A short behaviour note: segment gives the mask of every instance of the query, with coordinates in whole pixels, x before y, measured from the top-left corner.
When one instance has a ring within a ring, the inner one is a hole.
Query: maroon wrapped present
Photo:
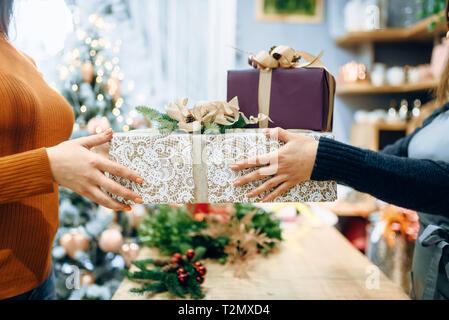
[[[335,94],[335,78],[324,68],[281,68],[272,70],[241,70],[228,72],[228,101],[237,96],[241,111],[247,115],[268,114],[272,122],[261,123],[260,127],[281,127],[285,129],[299,129],[328,132],[332,131],[334,98]]]

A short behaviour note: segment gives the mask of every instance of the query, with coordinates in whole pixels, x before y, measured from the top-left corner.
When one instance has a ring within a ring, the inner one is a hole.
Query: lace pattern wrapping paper
[[[109,176],[114,180],[127,188],[133,190],[141,196],[145,204],[176,203],[190,203],[195,202],[192,155],[192,135],[184,134],[174,135],[176,134],[167,135],[148,133],[131,133],[127,134],[115,134],[111,143],[110,154],[111,160],[115,161],[135,171],[144,179],[144,183],[141,185],[119,177]],[[123,198],[113,195],[111,196],[121,202],[132,204],[132,202],[126,201]]]
[[[177,134],[165,135],[149,132],[133,132],[114,135],[111,145],[110,155],[111,159],[135,171],[143,177],[144,181],[142,186],[117,177],[111,176],[111,178],[141,195],[145,204],[175,203],[179,204],[190,203],[254,203],[261,202],[265,194],[249,200],[246,195],[249,191],[260,185],[269,178],[240,187],[233,187],[233,180],[256,169],[249,169],[242,172],[233,172],[229,166],[236,161],[252,156],[259,155],[274,151],[281,147],[282,143],[276,140],[268,139],[264,134],[254,130],[242,130],[244,131],[220,135],[207,135],[195,136],[187,134]],[[285,194],[277,198],[274,202],[320,202],[335,201],[337,196],[337,187],[335,182],[323,182],[309,181],[298,185]],[[320,135],[332,138],[331,134],[315,133],[300,133],[319,139]],[[113,195],[117,199],[122,202],[131,203]]]

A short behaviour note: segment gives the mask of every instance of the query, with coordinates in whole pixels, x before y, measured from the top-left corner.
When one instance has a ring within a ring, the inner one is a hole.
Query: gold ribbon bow
[[[227,102],[223,101],[208,101],[198,102],[193,109],[187,109],[188,98],[179,98],[174,102],[169,104],[166,109],[167,115],[178,122],[179,129],[189,132],[198,132],[206,125],[214,123],[226,126],[231,126],[237,122],[240,118],[241,115],[246,124],[257,124],[263,121],[271,121],[267,115],[261,113],[256,117],[252,116],[248,118],[241,112],[239,107],[238,98],[234,97],[231,101]]]
[[[304,68],[312,66],[320,67],[325,68],[325,66],[321,63],[320,59],[324,52],[322,51],[316,57],[306,52],[301,51],[297,51],[288,46],[282,45],[281,46],[273,47],[269,53],[265,51],[261,51],[256,55],[252,55],[255,62],[260,69],[270,70],[280,68]],[[302,57],[307,62],[299,63]]]
[[[285,45],[280,46],[273,46],[269,52],[264,51],[260,51],[257,55],[253,53],[244,51],[240,49],[233,47],[232,48],[238,51],[240,51],[249,55],[251,60],[256,64],[257,68],[264,70],[270,70],[280,68],[306,68],[312,66],[327,69],[320,60],[324,53],[322,50],[317,57],[311,54],[303,51],[297,51],[290,47]],[[300,59],[303,59],[307,62],[300,63]]]

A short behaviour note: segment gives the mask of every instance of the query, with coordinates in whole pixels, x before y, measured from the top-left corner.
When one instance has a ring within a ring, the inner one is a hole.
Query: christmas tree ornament
[[[112,96],[112,99],[115,103],[121,96],[121,91],[120,80],[114,77],[112,77],[108,79],[107,84],[107,89],[108,93]]]
[[[93,135],[101,133],[112,127],[111,126],[109,120],[105,117],[95,117],[90,120],[89,121],[87,125],[87,129],[90,135]]]
[[[93,81],[94,73],[94,68],[93,64],[89,63],[83,63],[81,67],[81,73],[82,81],[87,83],[91,83]]]
[[[81,251],[86,252],[89,248],[89,239],[82,233],[78,231],[72,231],[61,236],[59,240],[59,244],[64,248],[66,252],[69,257],[75,260],[75,255],[77,251]]]
[[[123,243],[123,237],[120,231],[119,231],[115,229],[108,229],[104,231],[103,231],[99,238],[99,239],[98,243],[101,250],[105,252],[118,252],[120,249]]]
[[[66,255],[66,250],[61,246],[57,246],[53,248],[52,255],[55,260],[59,260],[64,258]]]
[[[133,243],[127,243],[123,244],[121,248],[120,253],[124,259],[127,267],[130,267],[131,263],[137,259],[140,251],[140,247],[137,243],[131,242]]]
[[[88,286],[93,285],[95,281],[95,277],[92,273],[85,271],[83,271],[81,275],[81,277],[80,281],[82,286]]]

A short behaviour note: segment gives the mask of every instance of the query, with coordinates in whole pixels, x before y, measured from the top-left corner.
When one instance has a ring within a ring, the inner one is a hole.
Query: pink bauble
[[[107,89],[108,93],[112,96],[114,102],[118,100],[121,96],[121,91],[120,80],[114,77],[112,77],[108,79],[107,84]]]
[[[109,122],[107,118],[105,117],[97,117],[90,119],[87,125],[87,127],[88,133],[92,135],[100,133],[110,128],[111,127]]]
[[[90,83],[92,82],[94,75],[94,66],[90,63],[84,63],[81,67],[81,74],[83,82]]]
[[[88,250],[90,242],[88,238],[83,234],[77,231],[72,231],[74,232],[67,233],[61,236],[59,240],[60,245],[65,249],[67,254],[70,258],[75,259],[75,255],[77,251],[84,251],[84,252]]]
[[[119,231],[115,229],[107,229],[101,234],[98,242],[100,249],[105,252],[118,252],[120,249],[123,243],[123,237],[120,231]]]

